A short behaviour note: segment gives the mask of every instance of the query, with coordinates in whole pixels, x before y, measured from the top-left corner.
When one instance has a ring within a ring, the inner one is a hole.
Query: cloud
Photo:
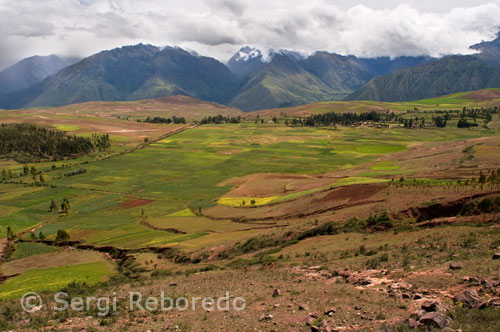
[[[354,6],[352,1],[342,0],[337,1],[323,0],[296,1],[278,0],[254,0],[250,2],[241,0],[185,0],[181,2],[158,0],[144,0],[139,2],[132,0],[0,0],[0,34],[0,68],[10,62],[35,54],[58,54],[87,56],[102,50],[140,42],[163,46],[169,45],[185,47],[226,61],[240,46],[249,45],[264,49],[289,49],[307,54],[317,50],[368,57],[384,56],[419,55],[439,56],[448,54],[469,53],[469,45],[492,38],[500,28],[500,4],[490,1],[441,0],[437,6],[435,0],[413,1],[389,1],[359,0]]]

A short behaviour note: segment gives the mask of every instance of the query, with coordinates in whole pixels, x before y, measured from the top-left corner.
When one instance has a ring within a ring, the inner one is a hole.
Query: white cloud
[[[500,27],[500,5],[492,0],[446,0],[437,2],[428,0],[387,1],[361,0],[356,2],[344,0],[311,0],[307,1],[265,0],[244,1],[240,0],[186,0],[179,2],[160,0],[144,0],[139,2],[131,0],[0,0],[0,34],[0,68],[8,63],[30,55],[51,53],[87,56],[101,50],[140,42],[158,45],[176,45],[194,50],[203,54],[226,60],[241,46],[248,45],[264,49],[288,49],[308,53],[318,50],[369,57],[379,56],[424,55],[438,56],[447,54],[468,53],[470,45],[492,38]]]

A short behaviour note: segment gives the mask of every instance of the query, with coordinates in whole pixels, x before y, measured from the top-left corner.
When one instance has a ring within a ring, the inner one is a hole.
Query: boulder
[[[272,296],[273,297],[277,297],[281,295],[281,293],[280,289],[274,289]]]
[[[415,329],[421,324],[418,321],[412,318],[409,318],[404,321],[404,323],[411,329]]]
[[[421,304],[421,308],[427,312],[435,312],[438,310],[440,303],[437,301],[426,301]]]
[[[483,286],[487,289],[491,289],[500,286],[500,282],[495,280],[482,280],[481,282]]]
[[[410,318],[416,320],[414,321],[418,321],[428,312],[424,310],[416,310],[415,312],[410,315]]]
[[[462,303],[464,307],[473,308],[480,308],[485,306],[485,302],[482,301],[479,296],[476,290],[472,289],[468,289],[463,292],[457,295],[455,295],[453,299],[455,303],[459,303],[458,302]]]
[[[444,314],[437,312],[428,312],[418,321],[422,324],[423,324],[428,327],[438,328],[442,329],[446,327],[448,324],[448,318]]]

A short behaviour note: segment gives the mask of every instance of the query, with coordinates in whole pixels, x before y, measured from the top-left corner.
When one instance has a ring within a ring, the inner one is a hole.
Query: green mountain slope
[[[320,101],[335,99],[336,93],[317,77],[300,67],[297,62],[286,56],[281,54],[276,54],[270,64],[265,67],[252,76],[240,89],[229,105],[248,111],[267,108],[282,107],[297,105]]]
[[[0,92],[6,93],[9,92],[23,90],[41,81],[47,77],[57,72],[63,68],[77,61],[76,59],[70,58],[64,58],[54,55],[47,56],[35,56],[24,59],[5,69],[0,72]]]
[[[348,100],[402,101],[415,100],[435,97],[457,92],[477,90],[485,88],[489,88],[500,87],[500,69],[491,66],[473,56],[451,56],[427,64],[412,68],[408,68],[401,70],[389,75],[378,77],[372,80],[363,87],[346,98]]]
[[[42,106],[60,106],[89,101],[107,101],[130,100],[158,98],[178,94],[182,94],[205,100],[222,102],[228,99],[227,95],[237,87],[238,79],[226,66],[214,59],[196,56],[177,48],[169,48],[161,49],[153,46],[140,44],[135,46],[129,46],[102,52],[87,58],[63,70],[28,89],[14,93],[0,95],[0,107],[9,108],[16,108]]]

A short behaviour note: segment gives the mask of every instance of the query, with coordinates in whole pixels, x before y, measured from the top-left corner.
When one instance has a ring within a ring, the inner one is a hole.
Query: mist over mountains
[[[0,72],[0,108],[11,109],[48,106],[59,106],[88,101],[116,101],[160,98],[172,95],[184,95],[207,101],[212,101],[237,107],[246,111],[291,106],[316,102],[348,99],[353,100],[402,101],[433,97],[449,93],[500,86],[500,38],[472,46],[478,53],[467,56],[452,56],[436,59],[428,57],[368,58],[345,56],[319,51],[307,57],[295,52],[283,50],[266,53],[252,47],[243,47],[230,59],[226,65],[215,59],[174,47],[161,48],[149,45],[138,44],[101,52],[72,64],[70,60],[53,56],[28,58]]]

